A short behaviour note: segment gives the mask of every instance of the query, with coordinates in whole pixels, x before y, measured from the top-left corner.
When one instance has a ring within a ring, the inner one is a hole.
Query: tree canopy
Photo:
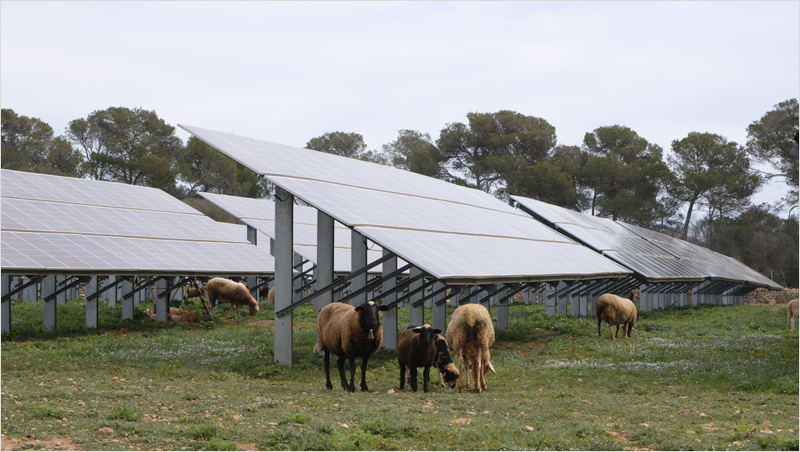
[[[63,137],[55,137],[53,130],[48,124],[37,118],[19,115],[10,109],[2,109],[2,153],[0,158],[3,169],[8,169],[75,177],[80,177],[82,173],[81,163],[83,162],[82,155],[73,149]]]
[[[747,146],[748,153],[760,162],[768,162],[779,173],[765,175],[769,177],[784,177],[790,188],[789,192],[782,200],[784,204],[794,206],[798,205],[798,166],[797,159],[790,156],[790,152],[795,143],[794,138],[797,134],[798,120],[798,99],[791,99],[775,105],[773,110],[769,111],[757,121],[750,124],[747,128],[748,137]]]

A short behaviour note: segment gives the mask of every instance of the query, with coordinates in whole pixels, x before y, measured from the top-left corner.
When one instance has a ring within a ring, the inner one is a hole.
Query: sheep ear
[[[361,306],[359,306],[355,308],[355,312],[359,312],[359,313],[363,311],[363,307]]]
[[[382,304],[379,308],[380,311],[387,311],[391,309],[391,307],[383,305]]]
[[[418,334],[422,331],[422,328],[421,328],[417,327],[419,328],[415,328],[411,331]]]
[[[439,329],[434,329],[433,332],[435,334],[440,334],[442,331]]]

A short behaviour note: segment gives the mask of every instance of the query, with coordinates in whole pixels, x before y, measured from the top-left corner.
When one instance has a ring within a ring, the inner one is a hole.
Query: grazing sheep
[[[485,377],[489,370],[496,374],[490,360],[489,347],[494,343],[495,337],[492,321],[487,309],[479,304],[465,304],[457,308],[454,312],[446,332],[446,339],[459,357],[459,376],[458,391],[462,392],[461,376],[463,373],[462,369],[468,370],[472,368],[476,391],[480,393],[487,388]],[[470,385],[468,372],[466,377],[466,388]]]
[[[204,291],[205,290],[201,287],[197,288],[193,287],[190,286],[187,290],[184,299],[192,298],[203,297]]]
[[[460,373],[452,361],[447,342],[444,336],[437,334],[434,340],[436,351],[436,355],[434,359],[434,364],[438,371],[440,386],[444,387],[448,385],[452,388],[456,386]]]
[[[791,329],[794,329],[795,320],[798,319],[798,315],[800,314],[798,306],[798,299],[794,299],[789,302],[787,309],[788,315],[788,319]]]
[[[601,321],[605,320],[607,322],[612,339],[617,340],[611,326],[616,325],[616,337],[619,333],[619,326],[623,324],[623,338],[630,338],[632,330],[636,321],[637,313],[636,307],[632,301],[609,293],[600,296],[596,302],[596,316],[598,323],[598,336],[601,337]]]
[[[266,285],[259,287],[259,298],[263,300],[265,298],[267,298],[270,302],[270,303],[274,305],[274,287],[271,289]],[[269,295],[269,294],[271,291],[273,295],[272,295],[271,299]]]
[[[251,316],[256,314],[259,310],[259,304],[252,296],[248,288],[243,284],[239,283],[223,278],[213,278],[203,288],[207,293],[209,302],[212,304],[217,300],[220,304],[229,303],[230,307],[225,316],[229,315],[235,305],[239,315],[239,306],[245,304],[249,306]]]
[[[436,350],[434,342],[435,336],[442,332],[441,330],[432,328],[428,323],[420,327],[410,327],[404,330],[399,338],[397,347],[398,353],[398,360],[400,367],[400,389],[404,389],[406,380],[406,369],[409,369],[410,384],[413,391],[417,392],[417,367],[424,367],[423,378],[423,388],[425,393],[429,392],[430,368],[435,364]]]
[[[326,389],[333,389],[329,371],[330,361],[330,353],[339,356],[337,364],[343,389],[355,392],[354,376],[355,372],[355,358],[362,358],[361,368],[362,372],[360,386],[362,391],[368,391],[365,376],[366,369],[369,357],[377,351],[382,345],[382,328],[379,311],[387,311],[389,307],[376,305],[372,300],[357,307],[344,303],[337,302],[326,305],[320,312],[317,319],[317,332],[318,342],[313,351],[323,351],[326,376]],[[349,359],[351,374],[350,383],[347,382],[344,366],[345,359]]]

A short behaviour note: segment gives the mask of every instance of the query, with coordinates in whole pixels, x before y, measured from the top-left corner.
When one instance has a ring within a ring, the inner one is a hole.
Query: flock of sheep
[[[430,392],[430,367],[438,369],[440,385],[454,387],[458,383],[458,392],[470,387],[469,373],[471,369],[476,392],[480,393],[487,389],[486,376],[490,371],[496,373],[490,359],[489,349],[495,340],[494,328],[488,310],[480,304],[465,304],[455,309],[444,337],[430,325],[411,326],[403,331],[398,341],[397,350],[400,369],[400,390],[405,388],[407,371],[411,390],[417,391],[417,368],[423,368],[423,391]],[[361,358],[361,391],[367,391],[366,370],[369,359],[381,347],[383,335],[380,312],[389,309],[369,301],[357,307],[344,303],[334,303],[324,306],[317,318],[317,343],[313,351],[323,353],[327,389],[333,388],[330,376],[330,354],[336,354],[342,389],[355,393],[355,358]],[[637,316],[636,307],[631,300],[607,293],[597,298],[595,311],[598,324],[598,336],[601,337],[601,322],[606,321],[612,339],[616,340],[622,325],[622,338],[630,338]],[[213,278],[199,291],[207,293],[209,302],[230,303],[229,314],[234,306],[247,305],[252,316],[259,311],[259,305],[245,285],[222,278]],[[788,303],[788,320],[792,330],[798,315],[798,299]],[[451,358],[450,349],[459,357],[459,365],[457,369]],[[270,303],[274,304],[274,287],[267,294]],[[350,364],[350,378],[348,382],[345,369],[346,360]],[[462,385],[462,375],[467,382]],[[616,326],[616,333],[611,329]]]

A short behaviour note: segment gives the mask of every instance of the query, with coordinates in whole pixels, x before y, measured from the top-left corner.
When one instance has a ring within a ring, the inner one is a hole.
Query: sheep
[[[387,311],[389,307],[376,305],[372,300],[357,307],[348,304],[337,302],[326,305],[319,313],[317,319],[317,330],[318,344],[314,347],[315,352],[320,351],[324,352],[324,363],[326,375],[326,388],[330,390],[332,386],[329,369],[330,363],[330,353],[339,356],[337,366],[339,370],[342,388],[351,392],[355,392],[354,376],[355,372],[355,358],[362,358],[360,389],[366,393],[368,389],[365,378],[366,367],[370,356],[376,352],[382,345],[382,328],[379,311]],[[349,359],[351,375],[349,384],[347,380],[344,365],[346,359]]]
[[[252,296],[248,288],[243,284],[239,283],[223,278],[213,278],[203,288],[206,292],[208,296],[208,301],[212,304],[218,300],[219,304],[230,303],[230,307],[225,316],[229,315],[234,306],[236,306],[238,316],[239,312],[239,306],[246,304],[249,306],[251,316],[255,315],[260,309],[258,302]]]
[[[601,321],[605,320],[608,325],[612,340],[617,340],[612,329],[613,324],[617,326],[616,337],[619,333],[619,326],[623,325],[623,338],[630,338],[637,316],[637,311],[635,305],[631,300],[623,298],[613,294],[607,293],[600,296],[596,302],[596,316],[598,324],[598,336],[601,337]]]
[[[446,384],[453,388],[455,386],[460,374],[458,369],[455,366],[451,358],[447,341],[445,337],[438,333],[434,339],[436,354],[434,360],[434,364],[438,371],[439,379],[439,383],[441,387],[445,387]]]
[[[461,376],[464,369],[469,370],[471,364],[476,391],[480,393],[487,388],[485,377],[489,370],[496,374],[490,360],[489,347],[494,343],[495,337],[492,321],[487,309],[479,304],[467,304],[458,307],[454,312],[446,332],[446,339],[455,352],[459,357],[459,363],[458,392],[462,392]],[[469,375],[466,373],[466,387],[469,388]]]
[[[788,320],[790,325],[790,329],[794,329],[795,320],[798,319],[799,314],[800,314],[798,306],[798,299],[794,299],[789,302],[787,309]]]
[[[185,294],[184,299],[200,297],[203,297],[204,293],[204,289],[201,287],[196,288],[189,286],[186,291],[186,296]]]
[[[275,303],[275,287],[274,287],[270,289],[269,290],[267,297],[270,304],[274,305]]]
[[[400,389],[404,389],[406,380],[406,369],[408,368],[410,376],[410,385],[413,391],[417,392],[417,367],[424,367],[423,378],[423,386],[424,392],[429,393],[430,369],[434,364],[436,356],[436,348],[434,339],[442,330],[432,328],[428,323],[420,327],[410,327],[404,330],[399,338],[397,347],[398,353],[398,362],[400,366]]]
[[[267,298],[270,302],[270,303],[274,305],[274,287],[271,289],[266,285],[259,287],[259,298],[263,300],[265,298]],[[273,294],[271,299],[269,293],[271,292]]]

